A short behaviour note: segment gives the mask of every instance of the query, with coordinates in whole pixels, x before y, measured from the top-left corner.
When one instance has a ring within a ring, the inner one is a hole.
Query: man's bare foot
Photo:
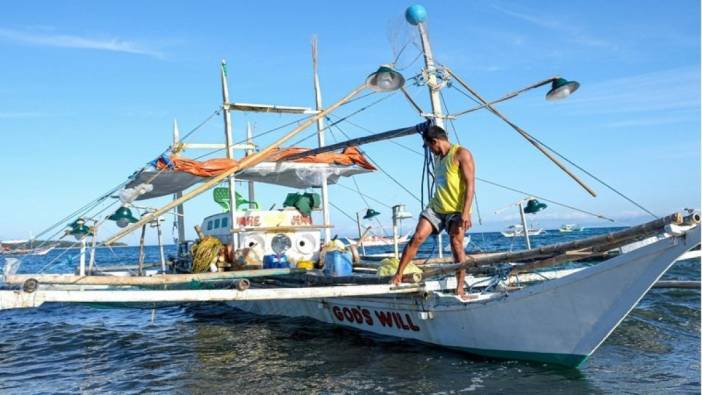
[[[457,293],[456,296],[462,300],[465,301],[473,300],[478,299],[478,296],[476,295],[461,293]]]

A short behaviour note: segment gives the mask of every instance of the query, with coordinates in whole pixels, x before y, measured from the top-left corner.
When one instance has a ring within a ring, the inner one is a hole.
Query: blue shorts
[[[432,226],[433,230],[432,234],[439,234],[443,230],[449,228],[451,222],[456,221],[460,223],[461,219],[461,213],[456,212],[443,214],[437,212],[430,207],[426,207],[421,213],[420,216],[428,220]]]

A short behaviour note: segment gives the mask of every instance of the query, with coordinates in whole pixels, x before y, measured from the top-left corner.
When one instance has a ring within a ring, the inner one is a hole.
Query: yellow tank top
[[[457,143],[451,146],[447,155],[440,159],[435,168],[435,193],[429,205],[435,211],[442,214],[462,212],[465,199],[466,189],[466,185],[462,177],[459,164],[454,159],[456,153],[460,147]]]

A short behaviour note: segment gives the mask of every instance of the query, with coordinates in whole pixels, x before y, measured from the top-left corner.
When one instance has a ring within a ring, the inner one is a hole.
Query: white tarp
[[[366,173],[371,171],[355,165],[347,166],[331,164],[290,162],[263,162],[255,166],[239,172],[235,176],[237,180],[248,180],[302,189],[321,186],[322,181],[326,176],[328,184],[335,184],[341,176],[346,177]],[[209,179],[208,177],[200,177],[185,172],[167,171],[144,170],[134,175],[125,188],[133,188],[142,184],[152,184],[153,189],[140,195],[136,200],[143,200],[167,195],[182,191],[199,182],[203,182]]]

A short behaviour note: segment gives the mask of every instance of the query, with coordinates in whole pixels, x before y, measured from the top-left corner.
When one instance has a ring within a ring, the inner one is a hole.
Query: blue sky
[[[332,103],[358,84],[380,64],[392,62],[401,46],[410,41],[397,63],[407,77],[420,71],[415,30],[404,22],[403,13],[409,2],[225,2],[8,2],[0,16],[0,162],[4,171],[0,239],[27,238],[116,185],[170,144],[172,121],[177,118],[183,133],[192,129],[221,106],[218,64],[223,57],[228,61],[231,100],[313,107],[310,44],[312,35],[319,37],[320,76],[325,104]],[[700,205],[700,2],[680,0],[672,3],[656,1],[581,1],[556,3],[543,1],[424,1],[429,14],[428,27],[437,62],[450,67],[483,96],[493,99],[555,74],[581,82],[581,88],[572,98],[555,103],[542,100],[547,88],[532,90],[497,107],[515,123],[658,215]],[[487,112],[474,112],[455,121],[459,139],[475,155],[478,177],[616,219],[620,226],[647,220],[645,213],[585,175],[580,174],[599,194],[593,199],[504,123]],[[394,95],[351,119],[357,126],[341,123],[342,131],[354,137],[421,122],[401,95]],[[408,189],[419,191],[422,157],[396,145],[387,143],[365,146],[366,152]],[[516,210],[497,211],[524,196],[480,182],[476,183],[482,223],[473,230],[497,230],[516,219]],[[356,177],[361,190],[386,204],[405,203],[415,215],[420,211],[419,202],[380,173]],[[599,227],[608,223],[553,205],[534,219],[547,228],[571,221]],[[297,119],[291,116],[234,114],[235,141],[243,138],[247,120],[260,132]],[[186,208],[188,229],[218,209],[208,194],[195,199]],[[350,214],[366,206],[357,194],[341,187],[331,187],[332,201]],[[222,117],[215,117],[193,136],[194,142],[222,142]],[[259,186],[257,197],[264,207],[283,202],[287,189]],[[451,88],[443,90],[448,110],[454,112],[474,106],[467,98]],[[344,116],[382,97],[376,94],[343,107],[335,116]],[[344,215],[335,210],[331,213],[341,235],[356,227]],[[429,108],[425,87],[407,86],[422,108]],[[406,137],[398,142],[417,151],[422,147],[417,137]],[[383,213],[382,222],[390,224],[389,208],[370,204]],[[261,146],[273,140],[274,135],[256,140]]]

